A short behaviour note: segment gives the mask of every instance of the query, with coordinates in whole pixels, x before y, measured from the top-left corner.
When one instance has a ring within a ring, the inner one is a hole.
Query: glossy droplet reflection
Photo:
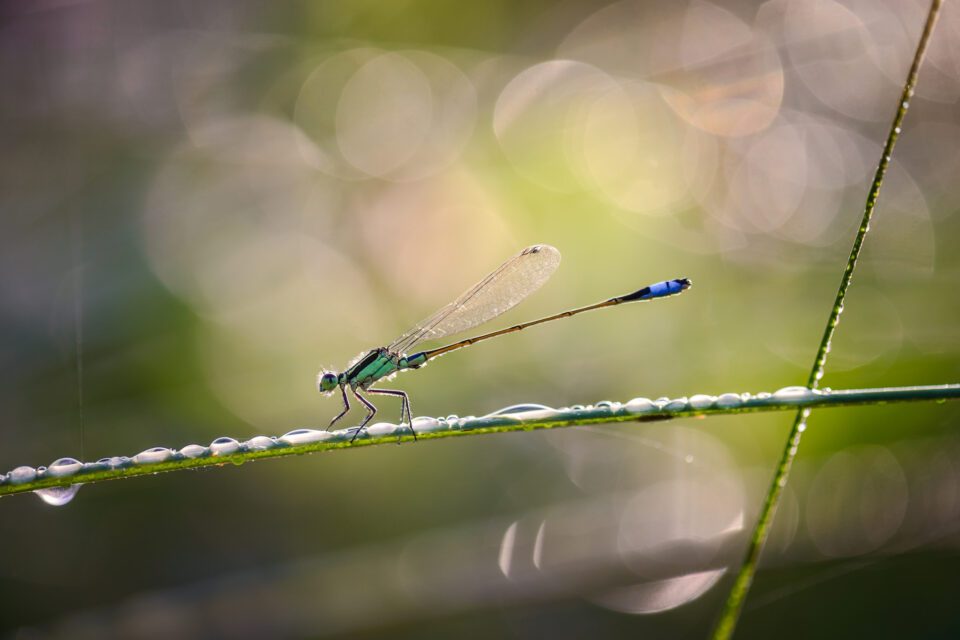
[[[229,437],[220,437],[211,442],[210,447],[211,454],[220,456],[235,453],[240,450],[240,445],[237,440]]]
[[[334,437],[333,433],[325,431],[310,429],[298,429],[289,432],[280,437],[279,441],[288,445],[301,445],[319,442],[330,439]]]
[[[12,484],[22,484],[33,481],[37,475],[37,471],[35,468],[27,466],[19,466],[12,470],[8,475],[8,481]]]
[[[817,392],[805,387],[799,386],[792,386],[782,388],[773,393],[772,398],[777,401],[787,402],[807,400],[817,395]]]
[[[275,440],[267,436],[255,436],[244,443],[244,449],[252,451],[260,451],[269,449],[275,446]]]
[[[153,464],[163,462],[169,460],[172,456],[173,452],[169,448],[163,447],[154,447],[139,453],[133,457],[133,461],[137,464]]]
[[[56,460],[49,465],[47,472],[48,476],[61,477],[75,474],[83,467],[82,463],[74,458],[64,457]]]
[[[487,414],[487,416],[507,415],[512,414],[543,410],[550,411],[554,409],[545,405],[532,403],[527,403],[525,404],[518,404],[509,406]]]
[[[79,490],[81,485],[71,485],[64,487],[53,487],[36,490],[34,493],[40,497],[46,504],[53,506],[62,506],[72,501]]]

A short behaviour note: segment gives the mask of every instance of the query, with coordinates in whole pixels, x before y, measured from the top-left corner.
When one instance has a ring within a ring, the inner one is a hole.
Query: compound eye
[[[322,392],[329,392],[336,388],[338,379],[336,375],[332,373],[324,373],[319,380],[319,390]]]

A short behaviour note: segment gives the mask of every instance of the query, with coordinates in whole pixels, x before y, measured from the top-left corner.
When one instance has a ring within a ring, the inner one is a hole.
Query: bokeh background
[[[527,244],[550,242],[565,256],[555,278],[498,326],[611,296],[666,278],[689,276],[696,286],[683,297],[584,316],[461,351],[394,383],[412,394],[414,415],[477,414],[526,401],[558,406],[629,398],[768,391],[805,382],[924,17],[927,3],[897,0],[450,2],[129,2],[40,0],[3,5],[0,32],[0,468],[135,453],[143,449],[325,426],[340,401],[316,393],[315,374],[390,340]],[[792,419],[775,414],[479,437],[346,452],[90,486],[63,508],[24,495],[0,501],[0,627],[12,637],[703,637],[719,611]],[[816,411],[737,637],[944,636],[960,634],[957,577],[960,566],[960,445],[957,406],[932,404]],[[955,382],[959,379],[960,11],[948,2],[929,51],[823,381],[834,388]],[[400,406],[383,398],[383,417],[394,420]]]

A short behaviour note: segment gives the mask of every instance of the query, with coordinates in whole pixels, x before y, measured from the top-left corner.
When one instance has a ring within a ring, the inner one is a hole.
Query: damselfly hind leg
[[[415,440],[417,440],[417,437],[412,425],[412,413],[411,413],[409,397],[405,392],[397,390],[379,389],[369,388],[371,389],[367,389],[368,393],[375,394],[390,395],[400,397],[402,402],[401,409],[401,425],[404,420],[404,414],[406,414],[407,420]]]
[[[370,422],[377,412],[377,408],[365,398],[359,394],[358,389],[352,389],[353,395],[368,409],[368,413],[365,419],[359,426],[351,439],[351,443],[355,440],[364,427]]]
[[[327,428],[328,430],[338,421],[350,410],[350,406],[347,395],[345,386],[341,386],[340,388],[342,395],[344,409],[337,416],[332,419]]]

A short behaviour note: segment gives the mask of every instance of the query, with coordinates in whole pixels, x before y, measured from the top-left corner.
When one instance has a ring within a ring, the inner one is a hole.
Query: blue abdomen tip
[[[688,288],[691,284],[689,279],[684,278],[665,281],[651,285],[647,294],[641,298],[648,299],[671,295],[679,293]]]
[[[628,295],[613,299],[620,302],[627,302],[641,300],[647,300],[677,294],[685,290],[691,286],[691,281],[686,278],[680,278],[661,282],[642,288]]]

